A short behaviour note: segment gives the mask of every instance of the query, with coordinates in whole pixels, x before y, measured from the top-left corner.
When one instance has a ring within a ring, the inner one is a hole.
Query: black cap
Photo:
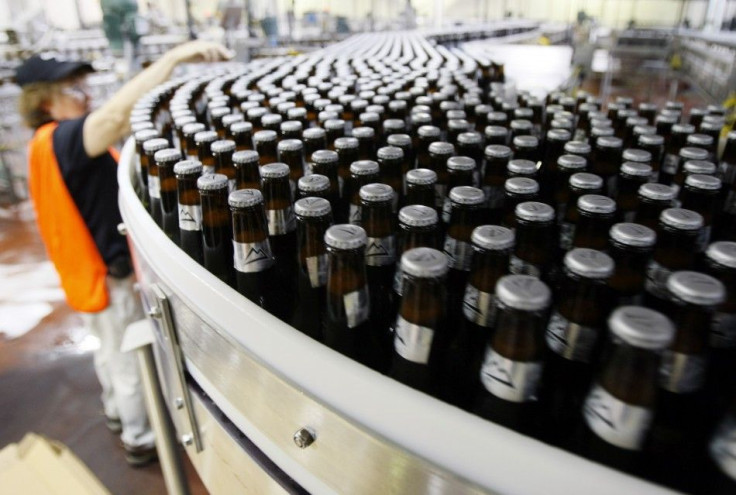
[[[23,86],[33,83],[44,82],[53,82],[62,80],[73,75],[94,72],[92,65],[83,61],[68,60],[57,53],[49,52],[32,56],[16,69],[15,79],[18,85]]]

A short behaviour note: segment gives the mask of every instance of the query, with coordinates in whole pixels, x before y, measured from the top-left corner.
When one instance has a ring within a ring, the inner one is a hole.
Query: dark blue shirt
[[[53,135],[53,148],[65,183],[105,263],[109,266],[122,257],[129,258],[129,251],[126,239],[117,232],[117,225],[122,222],[118,206],[117,164],[109,152],[91,159],[86,153],[83,143],[83,125],[87,116],[76,119],[60,121]]]

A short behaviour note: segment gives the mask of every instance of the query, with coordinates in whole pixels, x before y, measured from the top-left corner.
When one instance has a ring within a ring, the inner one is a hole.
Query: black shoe
[[[157,452],[155,446],[130,447],[124,444],[125,458],[129,465],[133,467],[142,467],[158,460]]]
[[[113,433],[118,434],[122,432],[122,427],[121,420],[118,418],[107,417],[107,415],[105,419],[105,424],[109,431]]]

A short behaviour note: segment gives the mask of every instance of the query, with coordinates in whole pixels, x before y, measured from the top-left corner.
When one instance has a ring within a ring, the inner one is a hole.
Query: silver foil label
[[[345,309],[348,328],[355,328],[367,320],[369,316],[369,296],[367,286],[365,286],[360,289],[343,295],[343,302]]]
[[[509,273],[517,275],[529,275],[534,276],[538,278],[541,277],[542,273],[541,269],[537,266],[522,259],[513,254],[509,258]]]
[[[326,286],[327,278],[327,254],[315,256],[305,258],[306,265],[311,287],[314,288],[322,287]]]
[[[560,248],[567,251],[571,249],[573,245],[573,240],[575,235],[576,225],[572,223],[568,222],[564,222],[560,224],[559,231],[559,244]]]
[[[201,231],[202,227],[202,211],[200,205],[186,205],[178,204],[179,211],[178,214],[180,230],[189,231]]]
[[[480,379],[485,389],[491,394],[504,400],[518,403],[536,400],[536,394],[542,371],[542,363],[533,361],[515,361],[502,356],[489,347],[480,371]]]
[[[293,231],[295,229],[296,225],[294,214],[291,206],[278,210],[266,210],[268,223],[268,229],[269,235],[283,235]]]
[[[736,420],[732,416],[728,416],[718,427],[714,436],[709,446],[711,456],[720,469],[730,477],[736,481]]]
[[[400,356],[409,361],[421,364],[428,364],[434,333],[434,329],[409,322],[399,315],[395,327],[394,347],[396,351]]]
[[[592,356],[592,352],[598,337],[598,331],[594,328],[581,325],[571,322],[555,310],[550,319],[546,332],[546,340],[548,347],[561,356],[569,360],[584,362],[590,362]]]
[[[586,398],[583,409],[584,417],[587,425],[595,434],[608,443],[627,450],[641,450],[644,440],[653,420],[653,413],[651,409],[626,403],[615,397],[600,385],[596,383]]]
[[[237,188],[237,183],[235,179],[229,179],[228,182],[228,192],[230,193],[234,192]]]
[[[203,163],[202,171],[202,175],[214,174],[215,173],[215,169],[214,165],[204,165]]]
[[[678,167],[679,159],[677,155],[670,154],[666,154],[664,158],[661,170],[663,172],[670,175],[675,175]]]
[[[394,236],[386,236],[388,237],[380,238],[368,237],[365,253],[365,262],[367,266],[385,266],[394,263],[396,259],[396,248]]]
[[[400,296],[403,294],[403,286],[402,288],[403,280],[403,272],[401,266],[401,262],[397,261],[396,269],[394,274],[393,285],[394,292]]]
[[[349,223],[355,225],[361,225],[362,222],[361,217],[362,214],[360,205],[355,205],[351,203],[349,206]]]
[[[161,198],[160,189],[160,181],[159,176],[148,175],[148,186],[149,196],[152,198],[159,199]]]
[[[705,381],[706,361],[704,356],[700,355],[687,354],[666,350],[663,355],[659,373],[660,386],[669,391],[675,393],[687,393],[694,392],[702,388]]]
[[[442,221],[445,223],[449,224],[451,215],[451,201],[449,197],[445,198],[442,209]]]
[[[233,241],[233,248],[234,266],[237,271],[244,273],[251,273],[260,272],[269,268],[274,265],[275,261],[268,240],[254,243],[242,243]]]
[[[712,347],[717,348],[729,348],[736,347],[736,314],[731,314],[723,312],[715,312],[711,321],[711,330],[709,336],[709,342]]]
[[[482,187],[485,197],[485,204],[486,208],[494,209],[498,209],[502,207],[504,200],[504,188],[499,186],[491,186],[485,185]]]
[[[449,267],[457,270],[466,271],[470,270],[473,249],[471,244],[466,242],[457,240],[448,235],[446,238],[444,246],[444,251],[449,259]]]
[[[645,290],[650,293],[662,299],[668,299],[668,293],[666,287],[666,282],[672,271],[659,264],[658,262],[651,260],[648,265],[646,271]]]
[[[485,327],[492,327],[495,320],[496,313],[495,298],[494,294],[481,291],[469,283],[467,284],[463,301],[463,312],[467,320],[480,326]]]

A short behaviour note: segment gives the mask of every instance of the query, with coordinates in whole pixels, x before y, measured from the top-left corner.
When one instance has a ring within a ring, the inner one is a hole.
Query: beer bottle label
[[[360,205],[356,205],[351,203],[349,206],[349,223],[355,225],[361,225],[361,216],[362,214]]]
[[[520,258],[513,254],[509,258],[509,273],[517,275],[530,275],[539,278],[542,274],[541,268]]]
[[[626,403],[615,397],[599,384],[595,384],[586,399],[583,408],[583,412],[586,424],[601,439],[615,446],[629,450],[640,450],[653,419],[653,413],[651,409]]]
[[[345,309],[348,327],[351,328],[355,328],[367,320],[369,316],[369,296],[367,286],[365,286],[360,289],[343,295],[343,302]]]
[[[237,183],[236,179],[229,179],[228,182],[228,192],[231,193],[237,190]]]
[[[502,207],[504,199],[504,191],[503,187],[495,186],[484,185],[482,189],[484,193],[485,197],[485,204],[486,208],[493,209],[498,209]]]
[[[666,154],[664,158],[663,163],[661,168],[661,172],[672,176],[676,174],[678,166],[679,160],[677,155],[670,154]]]
[[[435,183],[435,206],[439,209],[443,208],[444,202],[447,195],[447,185],[443,184]]]
[[[205,175],[209,174],[213,174],[215,173],[215,169],[214,165],[207,165],[203,164],[202,169],[202,174]]]
[[[451,210],[451,201],[449,197],[448,197],[444,199],[444,200],[442,208],[442,221],[446,224],[450,222]]]
[[[394,274],[393,285],[394,292],[400,296],[403,294],[403,289],[402,285],[403,279],[403,272],[401,268],[401,262],[397,261],[396,269]]]
[[[327,254],[315,256],[305,258],[306,265],[311,287],[314,288],[322,287],[326,286],[327,278]]]
[[[654,260],[650,260],[646,271],[645,290],[655,296],[661,299],[668,299],[668,293],[666,287],[666,282],[672,271],[664,267]]]
[[[268,240],[254,243],[242,243],[233,241],[234,255],[234,268],[241,273],[249,273],[260,272],[269,268],[274,265],[275,261]]]
[[[688,393],[696,391],[702,388],[705,380],[706,361],[703,355],[687,354],[667,350],[664,352],[659,372],[660,385],[665,389],[674,393]]]
[[[709,342],[712,347],[717,348],[731,348],[736,347],[736,314],[731,314],[723,312],[715,312],[712,318],[711,329],[709,336]]]
[[[428,327],[422,326],[409,322],[399,315],[395,327],[394,348],[399,355],[405,359],[415,363],[424,364],[428,363],[434,334],[434,330]]]
[[[546,341],[550,349],[562,357],[569,360],[584,362],[590,362],[593,350],[598,337],[598,331],[591,327],[580,325],[570,321],[559,313],[558,311],[554,311],[549,321],[546,333]]]
[[[560,248],[566,251],[570,250],[573,245],[573,241],[576,229],[576,224],[568,222],[564,222],[560,224],[559,231],[559,244]]]
[[[736,481],[736,419],[732,416],[728,416],[718,427],[709,447],[711,457],[714,461],[724,473]]]
[[[296,225],[294,214],[291,206],[278,210],[266,210],[268,223],[268,229],[269,235],[283,235],[293,231],[295,229]]]
[[[160,189],[160,181],[159,176],[148,175],[148,186],[149,196],[152,198],[159,199],[161,198]]]
[[[202,228],[202,213],[200,205],[185,205],[179,204],[179,211],[178,215],[179,221],[179,226],[180,230],[189,231],[200,231]]]
[[[448,264],[450,268],[462,271],[469,271],[472,259],[472,245],[466,242],[457,240],[448,235],[445,240],[444,249],[445,254],[448,256]]]
[[[488,347],[484,361],[480,371],[480,379],[485,389],[493,395],[504,400],[519,403],[537,400],[536,394],[542,371],[542,362],[515,361],[502,356],[489,347]]]
[[[463,311],[466,318],[469,321],[483,327],[492,327],[495,320],[496,311],[495,300],[495,295],[487,292],[481,291],[469,283],[466,287],[463,303]]]
[[[365,262],[367,266],[385,266],[394,263],[396,259],[396,252],[395,239],[393,235],[381,238],[369,237],[367,239],[367,246],[365,252]]]

